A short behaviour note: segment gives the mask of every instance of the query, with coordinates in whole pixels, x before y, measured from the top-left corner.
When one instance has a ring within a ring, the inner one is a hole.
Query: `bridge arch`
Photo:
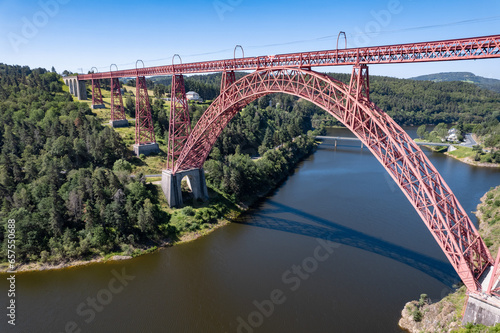
[[[276,67],[259,70],[240,79],[225,88],[204,113],[190,134],[172,170],[174,174],[178,171],[202,167],[216,140],[230,120],[245,106],[259,97],[273,93],[286,93],[300,97],[317,105],[341,122],[354,133],[373,154],[395,181],[413,206],[470,292],[476,292],[481,290],[478,279],[493,262],[489,252],[470,219],[444,180],[422,151],[401,127],[369,100],[368,69],[366,65],[356,65],[349,85],[335,80],[324,74],[302,68],[288,67]]]

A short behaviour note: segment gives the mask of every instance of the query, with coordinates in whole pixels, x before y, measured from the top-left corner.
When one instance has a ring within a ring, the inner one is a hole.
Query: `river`
[[[283,184],[236,223],[232,223],[198,240],[125,261],[90,265],[63,270],[17,273],[17,324],[15,328],[7,325],[5,313],[0,324],[0,332],[164,332],[400,332],[397,323],[404,304],[426,292],[434,301],[447,294],[458,277],[420,218],[400,190],[369,151],[349,142],[336,148],[325,141],[313,155],[298,165],[294,173]],[[490,187],[500,184],[500,172],[494,169],[469,166],[446,156],[425,151],[474,221],[473,212],[480,198]],[[6,309],[7,275],[1,274],[1,308]],[[352,135],[343,129],[331,129],[328,135]],[[406,128],[411,136],[415,136],[415,128]]]

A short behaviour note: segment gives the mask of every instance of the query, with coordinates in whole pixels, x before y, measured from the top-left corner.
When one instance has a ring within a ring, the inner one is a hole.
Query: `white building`
[[[193,91],[190,91],[186,93],[186,99],[188,100],[199,101],[203,101],[199,94]]]
[[[449,141],[453,142],[458,141],[458,130],[456,128],[452,128],[448,130],[448,136],[446,137],[447,141]]]

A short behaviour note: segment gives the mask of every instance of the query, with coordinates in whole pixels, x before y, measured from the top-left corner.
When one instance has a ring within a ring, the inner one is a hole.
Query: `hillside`
[[[410,79],[413,79],[411,80],[440,82],[459,81],[472,83],[476,85],[481,88],[488,89],[500,93],[500,80],[482,77],[469,72],[442,72],[444,73],[440,73],[418,76]]]

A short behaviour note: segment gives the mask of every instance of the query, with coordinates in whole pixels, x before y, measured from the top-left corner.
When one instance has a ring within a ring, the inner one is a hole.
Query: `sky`
[[[246,56],[273,55],[283,53],[335,49],[339,31],[346,31],[348,47],[372,46],[492,35],[500,33],[500,0],[456,0],[452,1],[422,0],[343,1],[331,0],[191,0],[187,1],[151,0],[134,1],[126,0],[115,1],[97,0],[0,0],[0,63],[49,68],[53,66],[60,73],[64,70],[87,73],[94,66],[101,72],[109,70],[112,63],[120,69],[135,68],[136,60],[142,59],[146,67],[172,64],[173,54],[179,54],[183,63],[209,60],[233,58],[234,46],[241,45]],[[370,66],[370,74],[406,78],[439,72],[466,71],[485,77],[500,79],[500,58],[491,60],[438,62],[434,63],[375,65]],[[316,69],[322,71],[350,73],[352,68],[346,66]],[[345,45],[341,37],[339,48]],[[238,48],[237,57],[242,53]]]

